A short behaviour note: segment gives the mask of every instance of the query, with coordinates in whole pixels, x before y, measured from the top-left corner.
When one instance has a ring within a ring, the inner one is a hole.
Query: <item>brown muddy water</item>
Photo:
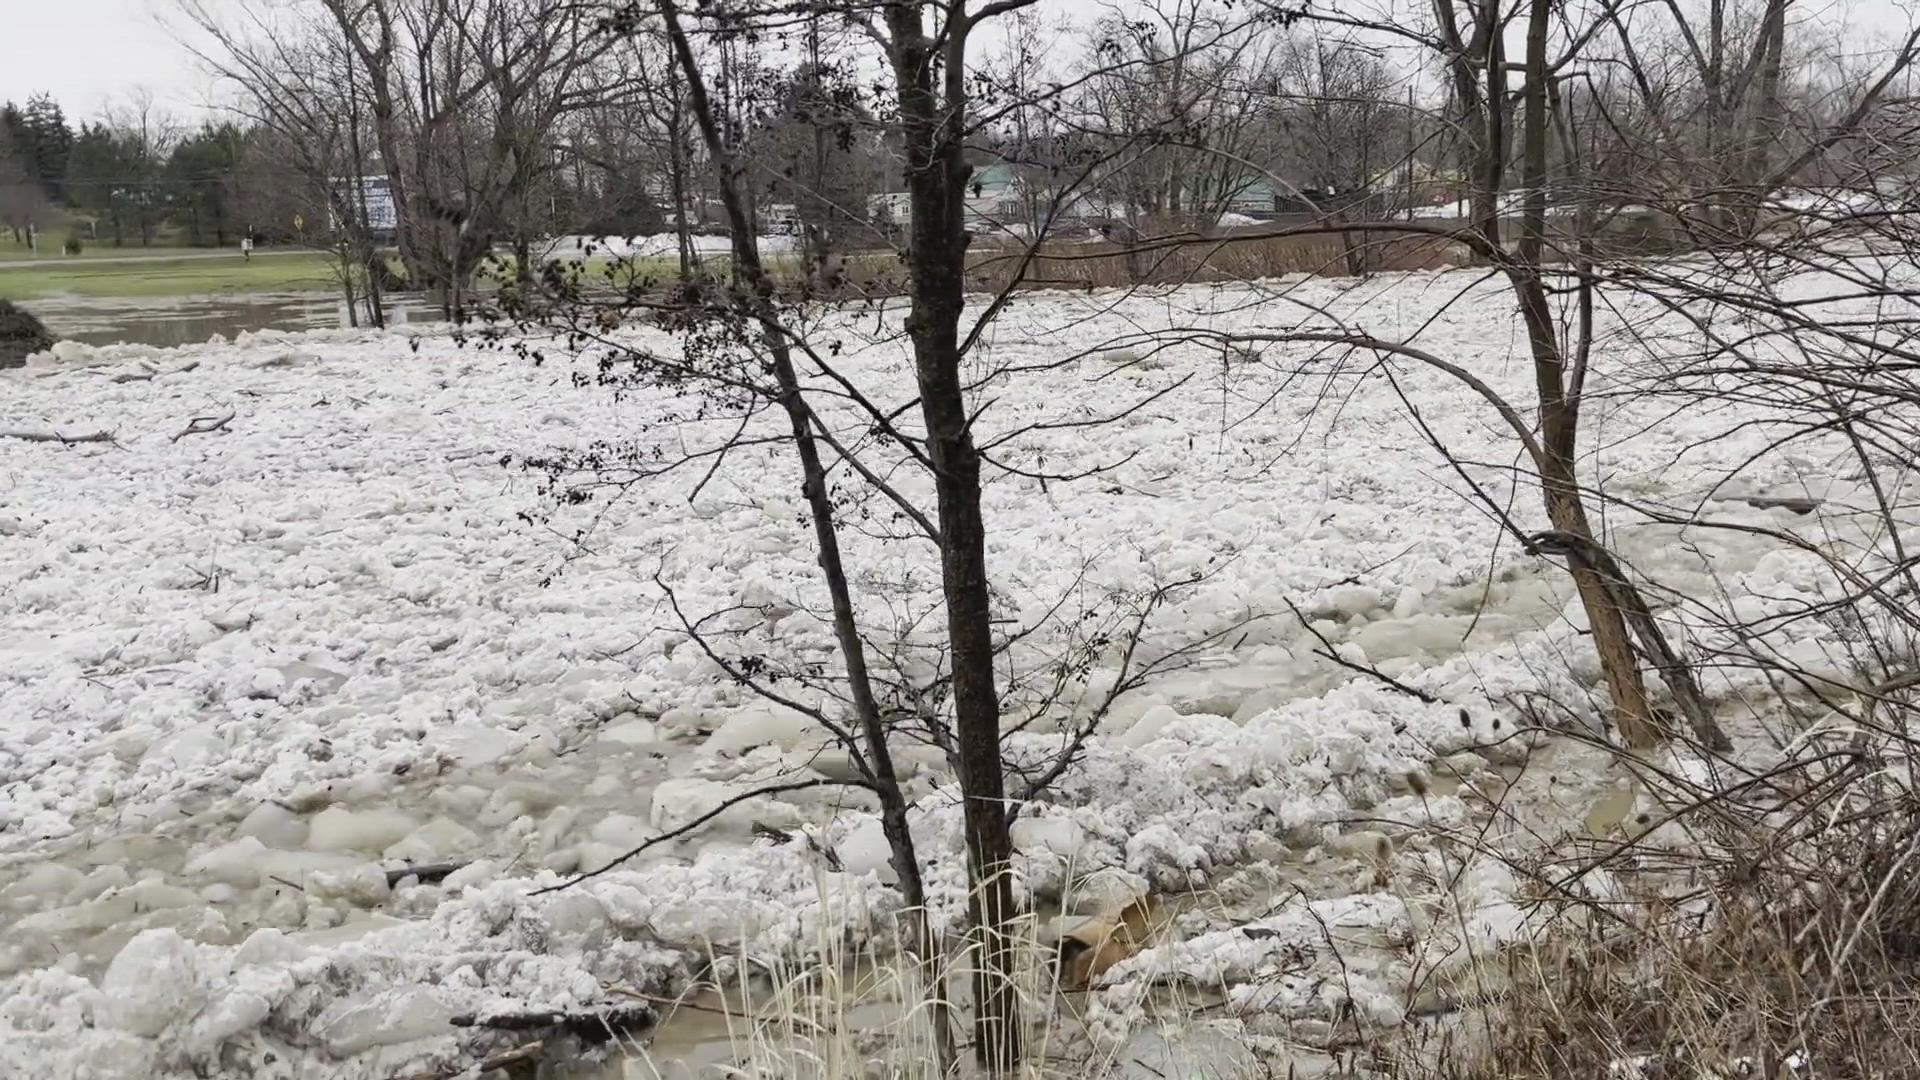
[[[231,339],[243,332],[272,329],[289,331],[346,328],[352,325],[345,303],[335,294],[318,292],[242,294],[193,298],[136,298],[52,297],[33,302],[32,308],[56,337],[93,345],[128,343],[167,347],[202,343],[217,335]],[[402,294],[389,299],[388,323],[397,326],[438,320],[438,309],[419,294]]]

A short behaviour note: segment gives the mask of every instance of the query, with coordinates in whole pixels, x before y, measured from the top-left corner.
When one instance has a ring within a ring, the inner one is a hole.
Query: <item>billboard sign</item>
[[[397,215],[389,178],[385,176],[362,176],[357,179],[358,191],[355,178],[339,178],[335,179],[336,193],[357,215],[364,212],[368,229],[374,232],[394,232],[397,228]]]

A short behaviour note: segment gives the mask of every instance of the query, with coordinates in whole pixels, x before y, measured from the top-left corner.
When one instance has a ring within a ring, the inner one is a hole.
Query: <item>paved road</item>
[[[222,250],[173,254],[138,255],[72,258],[48,254],[38,258],[0,259],[0,271],[49,267],[84,267],[182,261],[217,260],[241,261],[242,255],[235,251]],[[274,248],[254,251],[254,258],[264,258],[319,254],[313,250],[296,248]]]

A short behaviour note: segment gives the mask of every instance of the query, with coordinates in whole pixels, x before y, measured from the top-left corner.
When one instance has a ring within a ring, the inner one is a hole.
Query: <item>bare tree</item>
[[[1335,220],[1375,220],[1388,216],[1389,206],[1377,188],[1390,184],[1395,173],[1408,166],[1402,133],[1417,118],[1399,102],[1402,85],[1375,48],[1349,35],[1332,33],[1323,27],[1311,25],[1288,35],[1280,51],[1276,83],[1281,99],[1280,128],[1290,140],[1293,177],[1302,201]],[[1377,245],[1356,237],[1345,244],[1348,273],[1365,273]]]
[[[823,49],[816,18],[806,30],[807,58],[793,73],[773,77],[759,96],[766,103],[753,118],[743,157],[749,162],[752,188],[774,202],[792,207],[810,274],[817,287],[831,287],[838,276],[830,264],[834,256],[869,238],[868,202],[885,184],[885,157],[853,72]]]
[[[127,190],[134,225],[143,246],[151,246],[164,217],[164,194],[158,182],[168,157],[184,130],[178,120],[160,108],[152,92],[145,88],[136,88],[122,100],[108,106],[103,115],[103,121],[120,151],[119,167],[124,171],[119,183]]]
[[[16,243],[26,244],[29,231],[35,229],[50,216],[51,207],[42,190],[18,163],[8,157],[0,149],[0,224],[10,230]]]
[[[368,321],[376,327],[386,325],[380,286],[386,271],[376,240],[363,179],[367,173],[365,144],[373,141],[355,55],[330,38],[314,12],[280,19],[257,13],[247,22],[235,24],[196,0],[184,0],[184,11],[217,45],[201,58],[241,91],[236,107],[256,128],[253,168],[293,175],[298,191],[291,208],[278,207],[270,220],[302,220],[301,238],[333,253],[336,277],[356,326],[362,301]]]
[[[925,964],[938,1030],[946,1030],[945,959],[921,890],[906,802],[893,777],[890,740],[911,738],[942,750],[958,778],[971,896],[974,1045],[984,1065],[998,1075],[1017,1067],[1022,1040],[1014,925],[1018,910],[1008,823],[1023,802],[1040,797],[1078,758],[1114,699],[1205,643],[1148,652],[1132,647],[1152,611],[1189,582],[1174,582],[1143,597],[1114,598],[1127,614],[1087,632],[1075,618],[1010,632],[997,628],[981,500],[982,473],[1071,481],[994,456],[1047,423],[981,437],[979,386],[1019,371],[980,359],[979,346],[1021,275],[970,319],[966,311],[971,142],[1004,113],[1004,103],[976,117],[967,70],[972,34],[984,23],[1021,5],[988,5],[975,12],[935,6],[840,10],[881,50],[892,78],[869,113],[885,119],[884,144],[899,150],[911,208],[906,259],[907,313],[884,313],[864,343],[910,354],[915,377],[898,402],[849,374],[836,358],[861,331],[768,265],[759,250],[745,140],[754,106],[732,46],[806,28],[781,8],[688,13],[669,0],[627,10],[613,25],[627,35],[657,27],[670,45],[732,238],[729,270],[666,290],[634,274],[611,296],[582,277],[560,280],[538,306],[520,309],[594,359],[594,378],[623,386],[628,377],[690,395],[703,422],[738,418],[717,445],[659,456],[639,448],[548,462],[559,472],[619,473],[623,484],[680,468],[716,469],[743,445],[778,445],[797,462],[834,630],[838,671],[773,673],[716,645],[709,654],[752,691],[803,709],[853,761],[854,783],[876,798],[906,905],[922,921],[909,939]],[[936,628],[878,634],[863,618],[869,579],[847,564],[839,531],[865,516],[870,501],[888,541],[924,551],[941,584]],[[1121,674],[1042,754],[1004,760],[1004,744],[1051,715],[1091,656],[1114,654]],[[635,313],[674,332],[673,349],[639,348],[616,332]],[[816,708],[781,690],[787,683],[832,690],[833,708]],[[699,642],[713,625],[689,613],[682,627]],[[520,340],[523,351],[543,351],[542,338]],[[1103,420],[1077,417],[1062,426],[1093,427]]]
[[[528,237],[513,223],[526,217],[526,196],[557,164],[548,138],[561,118],[583,107],[599,90],[589,84],[595,61],[608,44],[595,30],[595,15],[584,6],[557,0],[488,0],[476,4],[449,0],[314,0],[324,18],[322,33],[339,42],[355,59],[357,80],[365,87],[368,119],[396,212],[400,253],[413,284],[436,291],[450,314],[461,308],[463,289],[497,240],[510,240],[524,263],[529,253]]]

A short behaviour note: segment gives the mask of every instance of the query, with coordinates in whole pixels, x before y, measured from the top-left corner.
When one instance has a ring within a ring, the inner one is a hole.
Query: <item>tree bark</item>
[[[911,306],[907,321],[935,485],[957,740],[957,764],[962,787],[977,951],[974,970],[976,1052],[980,1065],[995,1077],[1012,1073],[1018,1066],[1021,1045],[1014,942],[1008,930],[1015,914],[1000,737],[1000,719],[980,495],[980,456],[972,437],[960,369],[959,323],[963,309],[963,277],[969,237],[965,229],[964,204],[969,168],[959,133],[965,128],[967,15],[957,6],[949,8],[940,65],[916,4],[895,2],[886,8],[911,211],[908,258]],[[936,67],[945,75],[944,92],[933,84]]]
[[[1507,274],[1517,295],[1533,362],[1540,417],[1541,459],[1538,463],[1546,511],[1555,528],[1591,544],[1594,535],[1576,474],[1580,389],[1569,392],[1565,356],[1541,269],[1546,237],[1546,190],[1549,146],[1547,45],[1552,0],[1531,0],[1526,41],[1522,172],[1523,208],[1518,246]],[[1568,559],[1612,699],[1616,724],[1630,746],[1644,749],[1660,739],[1623,615],[1604,575],[1585,557]]]
[[[668,76],[671,104],[666,116],[668,128],[670,169],[679,278],[683,283],[691,281],[693,268],[691,225],[688,216],[686,147],[683,141],[680,86],[677,66],[670,65]]]
[[[849,695],[862,732],[866,761],[862,763],[881,805],[881,821],[911,924],[910,935],[928,972],[931,1016],[944,1066],[953,1058],[944,987],[945,968],[931,921],[904,794],[897,781],[886,730],[874,693],[836,528],[827,477],[786,332],[772,306],[775,289],[760,259],[750,209],[740,190],[740,172],[719,126],[674,0],[656,0],[678,63],[685,75],[689,106],[710,154],[731,229],[734,260],[774,373],[803,475],[803,493],[814,528],[819,562],[830,593],[836,642],[847,671]],[[847,746],[858,762],[860,747]]]

